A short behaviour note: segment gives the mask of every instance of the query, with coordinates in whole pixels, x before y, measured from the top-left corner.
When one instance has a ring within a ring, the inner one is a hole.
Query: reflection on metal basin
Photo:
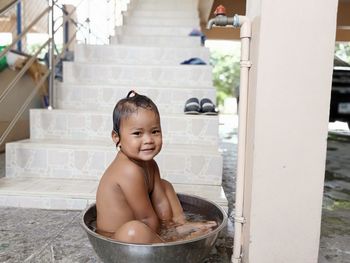
[[[164,262],[173,263],[177,262],[184,263],[195,263],[200,262],[209,254],[211,249],[215,243],[220,232],[227,225],[227,216],[225,211],[219,206],[212,202],[196,196],[182,194],[178,194],[179,199],[185,211],[202,215],[208,220],[213,220],[218,223],[218,227],[209,233],[190,240],[180,241],[165,243],[142,245],[144,244],[134,244],[119,242],[100,235],[93,231],[93,225],[96,219],[96,208],[95,204],[91,205],[83,214],[81,223],[95,251],[102,261],[106,263],[166,263]]]

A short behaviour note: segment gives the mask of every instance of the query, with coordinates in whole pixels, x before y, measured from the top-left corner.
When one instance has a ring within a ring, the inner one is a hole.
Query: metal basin
[[[193,213],[204,215],[206,219],[217,221],[218,227],[209,233],[190,240],[146,245],[140,244],[133,244],[116,241],[97,234],[94,230],[94,226],[96,218],[96,208],[95,204],[91,205],[84,213],[82,219],[81,224],[86,232],[91,243],[95,251],[102,261],[106,263],[163,263],[168,262],[194,263],[201,262],[209,253],[215,243],[220,232],[227,225],[227,216],[225,211],[219,206],[212,202],[196,196],[181,194],[177,194],[185,212],[189,211]]]

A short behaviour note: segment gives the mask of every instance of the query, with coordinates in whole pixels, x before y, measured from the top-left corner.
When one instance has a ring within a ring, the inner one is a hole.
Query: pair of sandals
[[[200,102],[197,98],[191,98],[186,101],[184,111],[185,114],[201,114],[199,113],[206,115],[217,115],[218,113],[215,106],[211,100],[207,98],[203,98]]]

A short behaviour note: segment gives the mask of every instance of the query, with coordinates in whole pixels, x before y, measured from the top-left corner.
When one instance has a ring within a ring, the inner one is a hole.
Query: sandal
[[[205,115],[216,115],[219,113],[216,110],[215,106],[211,100],[207,98],[203,98],[200,102],[201,113],[203,113]]]
[[[202,59],[195,57],[193,58],[191,58],[180,63],[180,64],[185,65],[206,65],[206,64]]]
[[[201,106],[200,108],[199,100],[196,98],[191,98],[186,101],[184,111],[185,114],[199,114],[200,110]]]

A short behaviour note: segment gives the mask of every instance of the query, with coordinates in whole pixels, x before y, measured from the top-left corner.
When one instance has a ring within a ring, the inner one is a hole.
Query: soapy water
[[[201,214],[187,211],[184,211],[186,222],[184,225],[181,225],[169,222],[161,222],[160,231],[159,235],[164,242],[171,242],[183,240],[189,240],[209,233],[218,227],[218,223],[214,220],[210,220],[205,216]],[[96,221],[95,219],[90,222],[89,226],[92,231],[96,232]]]
[[[208,220],[202,215],[187,211],[185,214],[186,219],[186,223],[182,225],[166,222],[161,222],[160,233],[160,237],[166,242],[171,242],[183,240],[188,240],[207,234],[212,231],[218,226],[217,222]]]

